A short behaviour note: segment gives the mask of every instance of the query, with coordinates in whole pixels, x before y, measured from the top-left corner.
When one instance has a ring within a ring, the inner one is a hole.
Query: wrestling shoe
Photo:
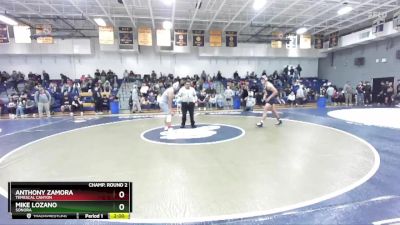
[[[280,118],[277,123],[274,124],[277,125],[277,126],[282,124],[282,120]]]

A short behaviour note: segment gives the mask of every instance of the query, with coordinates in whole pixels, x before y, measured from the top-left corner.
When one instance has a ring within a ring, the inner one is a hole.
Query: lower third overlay
[[[13,219],[130,219],[132,211],[132,182],[8,182],[8,209]]]

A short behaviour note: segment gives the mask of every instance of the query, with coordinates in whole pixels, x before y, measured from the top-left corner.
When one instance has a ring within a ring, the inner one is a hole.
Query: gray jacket
[[[35,97],[35,102],[38,103],[50,103],[51,101],[51,97],[50,93],[46,90],[44,90],[44,94],[42,95],[41,96],[40,91],[36,91],[35,95],[34,99]]]

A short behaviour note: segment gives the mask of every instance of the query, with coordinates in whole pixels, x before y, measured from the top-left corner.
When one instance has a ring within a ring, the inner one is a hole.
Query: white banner
[[[300,35],[300,49],[310,49],[311,47],[311,35],[307,34],[302,34],[304,35]]]
[[[113,27],[109,26],[104,27],[100,26],[99,29],[99,43],[105,45],[110,45],[114,44],[114,36]]]
[[[13,26],[14,34],[15,43],[31,43],[31,31],[29,26]]]
[[[171,46],[171,32],[170,30],[158,29],[156,34],[157,38],[157,46]]]

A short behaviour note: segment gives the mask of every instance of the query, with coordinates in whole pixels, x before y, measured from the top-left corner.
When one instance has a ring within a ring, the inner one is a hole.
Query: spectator
[[[21,118],[24,117],[25,113],[24,115],[24,110],[26,105],[26,101],[21,97],[19,97],[18,101],[17,99],[16,108],[16,117],[17,119],[19,115]]]
[[[93,96],[95,104],[95,112],[96,114],[101,113],[102,113],[103,106],[103,102],[102,97],[101,90],[99,86],[96,86],[94,89]]]
[[[84,74],[82,74],[79,81],[80,83],[81,84],[85,82],[86,78]]]
[[[377,97],[377,99],[378,105],[383,104],[384,104],[385,99],[386,95],[386,90],[387,92],[386,86],[384,81],[383,80],[380,84],[379,94],[378,92]]]
[[[128,70],[125,70],[123,74],[123,80],[124,82],[128,82],[129,80],[129,74]]]
[[[296,68],[297,72],[299,76],[300,78],[301,76],[302,68],[299,63],[298,66]]]
[[[332,99],[335,92],[335,90],[331,84],[329,84],[329,86],[326,90],[327,100],[327,104],[331,105],[332,103]]]
[[[9,115],[11,119],[14,119],[15,117],[17,105],[15,100],[11,97],[9,102],[8,103],[7,107],[8,109]]]
[[[140,99],[141,105],[144,107],[142,108],[149,109],[149,106],[148,108],[149,103],[147,97],[142,96]]]
[[[217,99],[215,94],[211,94],[211,97],[210,95],[208,103],[207,107],[210,109],[213,109],[217,107]]]
[[[290,77],[293,77],[294,75],[295,70],[294,70],[293,66],[291,66],[289,72]]]
[[[267,76],[267,74],[266,70],[263,70],[262,75],[263,76]],[[247,73],[248,73],[248,72],[247,71]]]
[[[60,107],[61,112],[65,112],[66,110],[70,112],[71,112],[71,103],[70,101],[68,92],[65,91],[63,95],[61,109]]]
[[[106,79],[106,80],[111,81],[114,75],[114,73],[111,69],[107,72]]]
[[[136,109],[140,114],[141,110],[140,97],[138,89],[136,85],[134,85],[132,90],[129,102],[130,100],[130,105],[132,105],[131,112],[134,113],[136,112]]]
[[[109,97],[108,99],[107,95],[103,95],[102,98],[102,111],[106,110],[107,112],[110,110],[109,101]]]
[[[43,77],[43,84],[42,84],[45,88],[49,86],[50,80],[49,74],[48,74],[44,69],[42,73]]]
[[[339,89],[340,90],[335,91],[332,97],[332,102],[333,100],[334,105],[341,105],[342,103],[343,95],[342,91],[343,93],[343,91]]]
[[[50,93],[46,90],[44,88],[40,87],[38,91],[36,91],[35,96],[35,101],[38,107],[39,117],[42,117],[43,115],[43,109],[44,109],[47,115],[47,117],[50,117],[50,107],[51,97]]]
[[[363,106],[364,104],[364,86],[362,82],[362,81],[360,82],[359,83],[356,88],[357,96],[357,106]]]
[[[347,81],[343,88],[345,96],[345,104],[348,106],[352,105],[352,95],[353,93],[352,88],[349,81]]]
[[[217,109],[223,109],[224,107],[224,100],[222,94],[218,94],[216,95]]]
[[[305,97],[304,91],[302,85],[299,85],[301,86],[297,89],[296,96],[296,101],[297,101],[296,105],[303,105]]]
[[[399,94],[400,94],[400,79],[398,79],[398,84],[396,90],[397,90],[396,93]]]
[[[83,116],[83,104],[82,102],[76,94],[74,97],[74,99],[71,103],[72,111],[72,116],[75,112],[80,111],[81,116]]]
[[[106,97],[109,97],[111,93],[112,89],[110,82],[107,80],[104,82],[102,94],[104,95],[104,94],[108,96]]]
[[[218,71],[217,74],[216,80],[221,81],[223,79],[221,71]]]
[[[153,83],[157,78],[157,75],[155,71],[153,70],[151,74],[151,79]]]
[[[129,82],[133,82],[135,79],[135,75],[133,71],[131,70],[129,71],[128,80]]]
[[[156,97],[153,92],[150,92],[148,98],[149,106],[150,104],[150,109],[156,109],[157,107],[157,102]]]
[[[256,99],[254,97],[254,93],[251,91],[250,90],[248,97],[246,99],[246,106],[244,111],[253,111],[254,105],[255,107]]]
[[[372,92],[372,88],[369,82],[367,81],[364,88],[364,102],[365,106],[370,105],[372,101],[371,102]]]
[[[147,97],[148,93],[149,87],[147,83],[145,83],[141,86],[140,90],[141,96],[146,97]]]
[[[107,77],[107,74],[103,69],[100,75],[100,82],[103,83],[105,82]]]
[[[99,69],[96,69],[96,72],[94,73],[95,79],[96,81],[100,80],[101,73],[100,73]]]
[[[198,101],[198,107],[200,111],[202,107],[203,108],[205,112],[206,108],[207,101],[206,97],[206,93],[204,89],[203,89],[197,99]]]
[[[232,108],[233,102],[233,95],[234,95],[233,91],[232,91],[230,86],[227,86],[227,88],[224,93],[225,97],[226,107],[229,108],[227,109]]]
[[[35,106],[35,101],[30,99],[27,99],[26,102],[25,113],[28,114],[32,113],[35,118],[36,114],[34,114],[34,109],[36,105]]]
[[[0,118],[1,118],[3,110],[4,103],[2,99],[0,97]]]
[[[62,73],[60,73],[60,76],[63,84],[67,83],[68,79],[68,77]]]
[[[243,107],[244,108],[245,108],[246,102],[246,98],[248,97],[248,93],[247,86],[245,85],[242,86],[241,95],[241,104]]]
[[[114,76],[113,78],[113,82],[111,82],[112,84],[113,91],[117,91],[118,89],[118,80],[117,76]]]
[[[396,107],[400,107],[400,78],[398,81],[398,84],[396,88],[396,94],[394,98],[395,102],[395,104],[397,103]]]
[[[392,105],[393,100],[393,96],[394,92],[393,83],[391,82],[387,82],[387,94],[385,100],[385,105],[390,106]]]
[[[287,103],[292,106],[295,104],[296,96],[293,91],[291,92],[290,93],[287,97]]]
[[[72,93],[75,95],[79,95],[81,91],[81,87],[79,82],[75,82],[72,86]]]
[[[289,76],[289,65],[287,65],[283,70],[283,74],[286,76]]]
[[[233,79],[236,80],[240,80],[240,75],[239,77],[238,71],[235,71],[233,75]]]

